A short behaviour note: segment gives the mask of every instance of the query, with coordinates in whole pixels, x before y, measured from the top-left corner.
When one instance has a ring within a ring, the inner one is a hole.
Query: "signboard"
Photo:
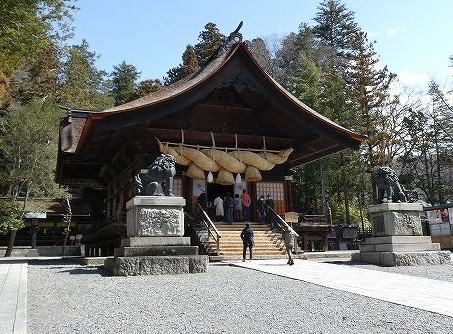
[[[46,212],[28,212],[25,214],[25,218],[30,219],[46,219],[47,217]]]

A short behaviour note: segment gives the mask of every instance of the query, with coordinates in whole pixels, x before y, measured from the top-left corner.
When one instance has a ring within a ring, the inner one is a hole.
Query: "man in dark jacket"
[[[254,233],[252,228],[251,228],[249,223],[247,223],[245,228],[242,230],[241,234],[241,238],[243,242],[243,262],[245,261],[246,257],[246,252],[247,248],[249,248],[250,258],[251,261],[252,259],[252,249],[254,245]]]
[[[265,202],[266,214],[266,221],[269,222],[273,223],[273,221],[271,219],[272,214],[271,213],[271,208],[274,212],[275,210],[275,202],[273,198],[272,198],[270,194],[268,194]]]
[[[224,209],[227,222],[231,225],[232,223],[233,225],[233,203],[234,199],[231,196],[229,192],[227,192],[225,197],[223,201],[224,205]]]

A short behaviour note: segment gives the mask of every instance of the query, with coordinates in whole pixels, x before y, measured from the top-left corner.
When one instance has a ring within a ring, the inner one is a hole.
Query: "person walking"
[[[243,192],[241,197],[242,203],[244,222],[249,222],[250,217],[250,211],[251,199],[246,189],[243,189]]]
[[[235,197],[233,202],[234,216],[234,220],[238,222],[242,221],[242,201],[238,194],[235,194]]]
[[[265,210],[265,206],[264,195],[261,195],[259,199],[258,198],[257,207],[258,219],[260,224],[265,224],[265,215],[266,217]]]
[[[248,259],[252,260],[252,250],[254,246],[254,233],[249,223],[246,223],[246,227],[242,230],[241,234],[241,238],[243,242],[243,262],[245,261],[247,248],[249,249],[250,258]]]
[[[295,243],[294,243],[296,235],[296,232],[289,226],[283,231],[282,236],[283,237],[286,250],[288,256],[288,260],[287,264],[289,265],[293,265],[294,263],[292,253]]]

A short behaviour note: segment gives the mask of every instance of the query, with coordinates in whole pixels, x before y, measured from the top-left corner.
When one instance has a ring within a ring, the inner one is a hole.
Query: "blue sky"
[[[227,35],[236,28],[240,21],[244,22],[241,32],[244,38],[249,40],[258,37],[284,36],[291,32],[297,32],[300,24],[304,22],[312,24],[321,0],[247,0],[210,1],[204,0],[181,1],[175,0],[156,1],[146,0],[78,0],[79,11],[75,12],[75,34],[73,43],[77,43],[86,38],[91,50],[101,56],[97,63],[98,68],[111,72],[113,67],[124,61],[135,66],[142,73],[141,79],[162,79],[169,69],[178,65],[187,44],[196,45],[199,33],[203,30],[206,23],[214,22],[223,34]],[[453,53],[453,0],[342,0],[347,8],[355,12],[356,21],[362,29],[369,33],[369,40],[376,40],[375,49],[380,59],[392,72],[397,73],[401,83],[408,85],[419,85],[423,90],[431,78],[435,78],[441,86],[453,82],[449,58]]]

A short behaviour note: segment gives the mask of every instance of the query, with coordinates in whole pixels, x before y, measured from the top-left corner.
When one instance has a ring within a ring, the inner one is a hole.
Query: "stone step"
[[[263,257],[270,256],[279,256],[284,255],[286,251],[282,237],[280,232],[272,230],[271,226],[266,224],[250,223],[251,226],[254,231],[254,238],[255,244],[253,253]],[[219,249],[221,256],[224,256],[236,258],[242,258],[243,244],[240,235],[246,223],[235,223],[234,225],[214,223],[221,236],[219,243]],[[197,235],[201,243],[208,253],[217,253],[217,245],[212,237],[208,238],[208,234],[206,229],[201,229],[197,231]]]

